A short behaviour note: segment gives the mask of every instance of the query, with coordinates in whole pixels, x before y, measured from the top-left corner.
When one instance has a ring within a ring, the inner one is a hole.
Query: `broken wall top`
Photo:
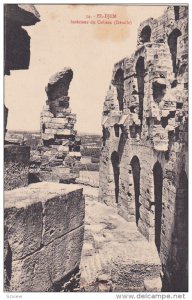
[[[45,88],[48,98],[48,100],[54,100],[59,98],[63,96],[68,96],[68,92],[70,83],[73,77],[73,72],[71,68],[65,67],[64,69],[59,72],[56,73],[50,77],[48,84]]]

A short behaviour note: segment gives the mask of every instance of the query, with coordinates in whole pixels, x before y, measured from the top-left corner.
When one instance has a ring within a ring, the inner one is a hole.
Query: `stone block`
[[[4,214],[5,221],[5,225],[7,229],[8,239],[9,244],[12,251],[12,259],[15,260],[20,259],[32,253],[40,248],[42,237],[42,203],[36,198],[37,203],[31,203],[30,198],[30,193],[26,194],[26,188],[21,188],[11,191],[5,192],[5,210]]]
[[[83,224],[84,220],[85,208],[85,204],[83,200],[82,202],[83,196],[83,189],[78,189],[74,191],[63,196],[62,197],[62,193],[59,198],[57,197],[51,199],[44,204],[44,231],[42,236],[42,240],[45,245],[49,243],[56,238],[57,238]],[[67,214],[65,213],[67,209]]]
[[[80,226],[80,227],[69,233],[55,240],[48,245],[43,247],[38,251],[31,255],[21,260],[14,261],[12,265],[11,291],[16,292],[45,292],[54,289],[54,284],[58,285],[61,280],[68,274],[72,271],[79,266],[81,257],[81,252],[83,244],[84,230],[84,226]]]
[[[29,292],[38,291],[40,292],[52,290],[56,288],[61,288],[61,281],[67,276],[74,272],[75,269],[79,267],[84,234],[84,214],[85,205],[82,190],[76,186],[45,182],[41,183],[32,184],[27,187],[5,192],[5,269],[5,274],[7,290],[15,292]]]

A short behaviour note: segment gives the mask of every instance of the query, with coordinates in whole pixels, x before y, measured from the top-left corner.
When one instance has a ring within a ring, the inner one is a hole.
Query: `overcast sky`
[[[74,76],[69,89],[70,103],[73,113],[77,113],[77,118],[76,129],[80,132],[97,133],[101,133],[101,117],[104,99],[110,82],[114,63],[127,56],[130,56],[136,48],[137,34],[137,30],[140,22],[150,17],[157,18],[164,12],[166,6],[141,6],[87,5],[35,5],[41,16],[41,21],[34,26],[25,27],[31,37],[31,57],[29,70],[11,71],[11,76],[5,76],[5,101],[6,105],[9,109],[8,126],[8,130],[39,130],[40,126],[40,113],[46,100],[45,86],[52,74],[68,66],[73,69]],[[90,15],[92,20],[96,20],[95,16],[102,13],[112,13],[116,14],[118,20],[125,21],[131,21],[132,25],[84,25],[71,24],[71,20],[85,20],[86,15]]]

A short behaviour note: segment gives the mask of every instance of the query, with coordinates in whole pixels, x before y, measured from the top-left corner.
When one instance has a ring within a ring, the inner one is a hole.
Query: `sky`
[[[79,132],[88,133],[101,133],[101,118],[104,100],[110,83],[114,64],[123,58],[130,55],[135,51],[137,42],[137,31],[140,23],[146,19],[159,17],[165,10],[166,6],[151,6],[93,5],[44,5],[35,5],[40,14],[42,21],[33,26],[25,27],[31,38],[31,52],[30,65],[28,70],[11,71],[11,76],[5,76],[5,103],[9,110],[8,122],[7,126],[8,130],[16,130],[35,131],[40,129],[40,114],[47,98],[45,87],[50,77],[55,73],[66,67],[71,67],[74,74],[69,89],[70,105],[72,112],[77,114],[77,122],[75,127]],[[106,18],[97,18],[97,14],[115,14],[117,18],[112,20],[128,21],[129,24],[118,25],[104,24],[72,24],[71,21],[81,20],[96,21],[109,20]]]

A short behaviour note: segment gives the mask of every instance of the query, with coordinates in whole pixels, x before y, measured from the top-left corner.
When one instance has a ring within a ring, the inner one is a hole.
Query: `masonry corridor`
[[[98,201],[98,189],[87,186],[83,186],[86,204],[85,213],[85,231],[84,242],[81,261],[81,291],[137,291],[161,291],[161,283],[160,276],[161,266],[155,243],[149,243],[138,230],[135,222],[128,222],[118,215],[114,208]]]

